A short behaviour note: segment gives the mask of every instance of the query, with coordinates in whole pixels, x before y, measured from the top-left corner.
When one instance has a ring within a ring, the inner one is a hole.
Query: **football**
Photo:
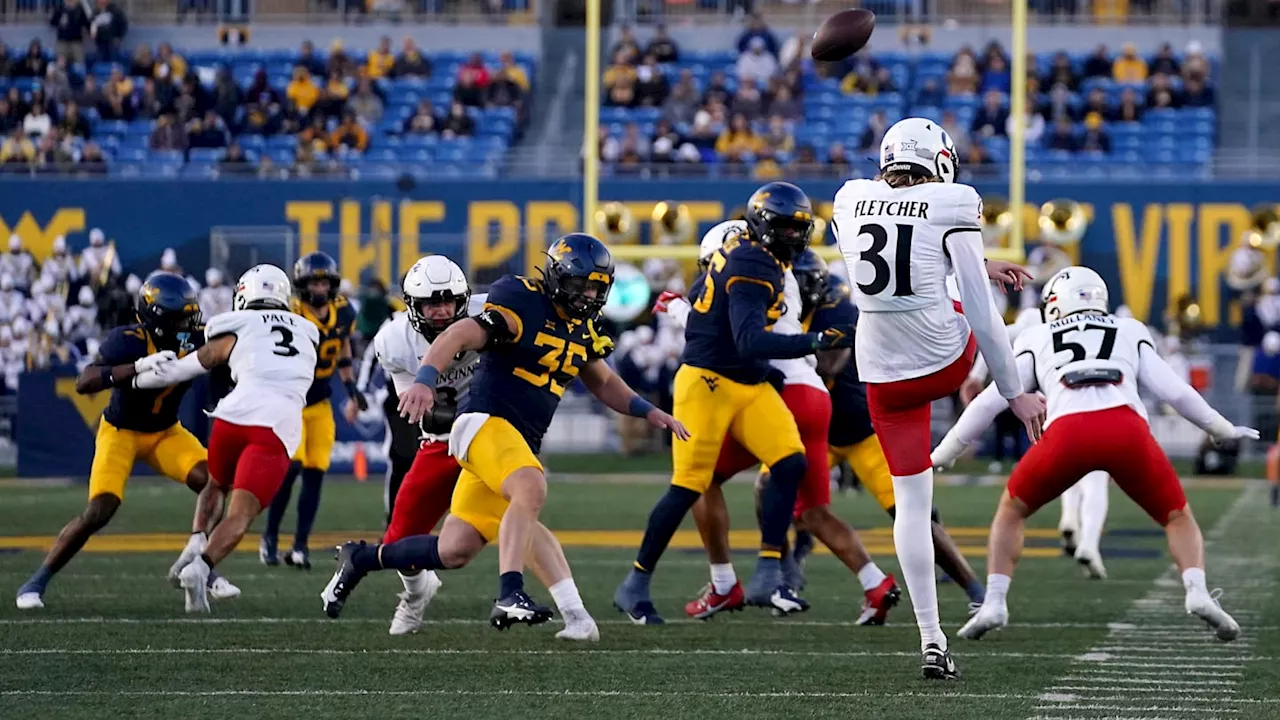
[[[830,16],[822,23],[815,33],[811,47],[811,55],[815,60],[827,62],[843,60],[859,50],[869,41],[875,26],[875,15],[869,10],[859,8],[841,11]]]

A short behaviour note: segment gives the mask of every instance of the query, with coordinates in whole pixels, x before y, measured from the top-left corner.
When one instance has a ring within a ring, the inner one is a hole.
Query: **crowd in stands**
[[[456,169],[481,167],[491,171],[527,119],[534,59],[510,53],[426,53],[407,37],[397,51],[387,36],[369,53],[347,50],[338,40],[323,54],[307,41],[296,51],[224,51],[183,53],[168,43],[136,46],[123,55],[118,36],[104,47],[99,26],[72,0],[52,16],[59,38],[52,52],[33,39],[24,50],[0,46],[0,172],[55,172],[94,175],[123,169],[132,174],[185,172],[261,176],[346,174],[351,169],[381,170],[369,163],[414,163],[421,168],[433,159]],[[124,21],[107,0],[97,0],[104,13]]]
[[[617,172],[703,172],[712,164],[722,173],[747,172],[763,180],[798,173],[847,177],[856,172],[849,157],[876,156],[880,138],[889,125],[907,115],[930,117],[943,124],[955,141],[964,168],[976,169],[1007,160],[1008,138],[1016,119],[1010,117],[1011,63],[1007,50],[993,41],[979,52],[967,47],[952,54],[861,51],[845,61],[824,63],[809,58],[808,37],[801,34],[781,42],[758,15],[752,15],[730,53],[683,53],[661,24],[644,47],[626,27],[612,48],[603,78],[600,155]],[[1135,162],[1145,150],[1147,161],[1207,163],[1215,132],[1213,65],[1196,41],[1179,54],[1168,42],[1148,58],[1128,43],[1115,55],[1104,45],[1084,57],[1061,52],[1029,54],[1025,79],[1029,105],[1024,122],[1029,161]]]

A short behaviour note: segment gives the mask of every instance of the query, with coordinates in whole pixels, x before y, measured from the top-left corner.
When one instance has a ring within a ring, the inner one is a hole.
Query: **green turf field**
[[[189,618],[163,575],[185,539],[192,496],[177,485],[136,481],[112,527],[51,583],[43,612],[18,613],[12,594],[37,564],[53,533],[82,506],[84,489],[0,485],[0,718],[610,718],[792,718],[998,720],[1009,718],[1280,718],[1280,556],[1280,517],[1267,509],[1263,488],[1226,482],[1188,491],[1201,523],[1210,536],[1209,583],[1227,589],[1223,602],[1246,629],[1238,642],[1224,646],[1182,613],[1181,584],[1173,579],[1157,529],[1114,488],[1111,517],[1103,545],[1111,581],[1089,581],[1055,551],[1056,505],[1037,517],[1011,595],[1012,626],[977,644],[953,638],[966,615],[965,597],[955,585],[940,585],[943,619],[965,678],[959,683],[928,684],[918,678],[918,638],[906,599],[883,628],[851,627],[861,597],[854,579],[827,554],[810,562],[807,615],[777,620],[758,610],[702,622],[681,620],[683,605],[707,579],[706,567],[692,535],[681,535],[654,579],[655,601],[673,623],[661,628],[632,627],[611,609],[610,596],[627,569],[650,507],[663,488],[653,482],[553,483],[543,520],[562,535],[588,608],[602,624],[599,645],[567,645],[553,640],[556,624],[499,633],[484,625],[496,588],[496,552],[489,549],[473,567],[443,575],[445,584],[428,613],[434,621],[416,637],[390,638],[386,631],[400,583],[392,573],[365,579],[338,622],[324,618],[318,596],[332,568],[326,552],[316,552],[317,570],[265,569],[256,560],[256,535],[220,569],[244,590],[242,598],[215,605],[212,618]],[[337,538],[376,537],[382,521],[380,483],[327,485],[314,547]],[[935,499],[981,575],[984,534],[999,489],[992,487],[940,487]],[[888,521],[867,498],[841,496],[836,509],[859,527],[883,568],[895,571]],[[747,552],[752,537],[749,487],[730,485],[737,544]],[[736,561],[740,576],[749,576],[754,556],[745,551]],[[551,600],[535,582],[535,597]]]

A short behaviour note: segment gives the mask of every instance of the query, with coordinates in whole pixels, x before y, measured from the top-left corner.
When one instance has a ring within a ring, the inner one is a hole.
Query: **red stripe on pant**
[[[796,517],[811,508],[830,505],[830,479],[828,463],[828,434],[832,411],[829,393],[817,388],[801,384],[789,384],[784,386],[781,397],[794,417],[804,446],[807,466],[806,474],[798,490],[795,511]],[[718,477],[730,477],[759,463],[757,459],[731,436],[726,436],[717,463],[715,473]]]
[[[1016,465],[1007,486],[1010,495],[1026,504],[1032,512],[1056,498],[1090,472],[1101,470],[1110,474],[1118,486],[1160,525],[1167,524],[1170,513],[1185,507],[1187,503],[1183,488],[1169,460],[1152,435],[1147,421],[1131,408],[1124,406],[1109,409],[1066,415],[1055,419],[1043,436]]]
[[[208,466],[212,480],[224,489],[229,487],[252,493],[264,507],[270,504],[282,484],[290,464],[290,458],[282,442],[272,429],[260,426],[244,426],[215,418],[211,429],[208,450]]]
[[[900,477],[914,475],[930,468],[931,432],[931,402],[947,397],[958,391],[971,370],[977,354],[977,340],[971,335],[961,355],[947,367],[926,376],[888,383],[867,383],[868,408],[874,429],[881,442],[892,475]]]
[[[430,533],[449,510],[453,491],[461,471],[459,464],[448,452],[448,442],[425,442],[415,455],[411,468],[402,481],[394,502],[392,517],[382,540],[383,544],[394,542],[402,538]]]

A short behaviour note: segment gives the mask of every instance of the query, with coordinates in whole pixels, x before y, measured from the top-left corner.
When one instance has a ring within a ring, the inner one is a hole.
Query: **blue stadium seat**
[[[188,154],[189,161],[193,163],[214,163],[222,159],[226,153],[225,149],[221,148],[192,148]]]

